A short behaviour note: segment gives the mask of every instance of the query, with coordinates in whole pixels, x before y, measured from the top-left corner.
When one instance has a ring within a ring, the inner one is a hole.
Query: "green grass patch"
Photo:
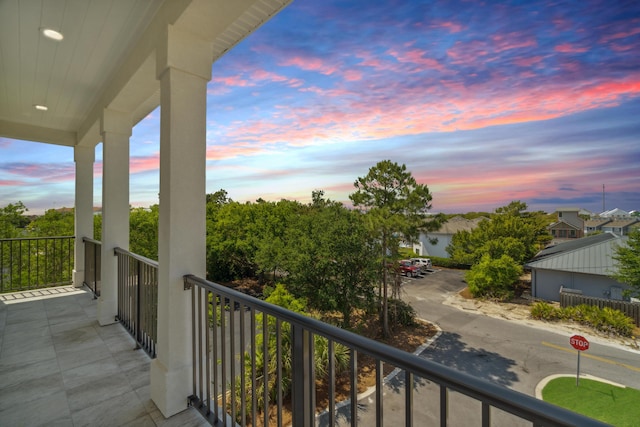
[[[581,378],[576,388],[576,377],[561,377],[552,380],[545,386],[542,392],[543,400],[618,427],[631,426],[637,426],[640,419],[640,390],[629,388],[623,388],[598,381]]]

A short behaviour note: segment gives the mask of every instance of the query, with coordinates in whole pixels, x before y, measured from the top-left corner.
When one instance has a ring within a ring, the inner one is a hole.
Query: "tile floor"
[[[90,292],[72,287],[61,287],[44,290],[0,295],[0,426],[75,426],[208,426],[207,422],[193,409],[186,410],[168,419],[164,418],[150,398],[149,385],[149,373],[150,359],[143,350],[134,350],[135,342],[120,324],[100,326],[96,320],[96,302]]]

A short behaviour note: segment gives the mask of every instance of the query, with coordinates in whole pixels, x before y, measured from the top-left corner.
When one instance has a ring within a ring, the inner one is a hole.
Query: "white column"
[[[131,134],[131,121],[129,116],[123,113],[111,110],[104,110],[101,122],[101,133],[103,141],[103,179],[102,202],[101,294],[98,301],[97,312],[99,324],[104,325],[114,323],[117,312],[117,260],[114,254],[114,249],[118,247],[128,250],[129,244],[129,138]]]
[[[190,292],[184,290],[183,278],[184,274],[194,274],[201,277],[205,277],[206,239],[205,195],[206,165],[206,86],[211,74],[211,51],[209,43],[169,27],[164,47],[158,50],[157,71],[161,86],[160,184],[158,326],[157,358],[151,362],[151,397],[164,416],[168,417],[186,409],[187,397],[192,394],[191,315]]]
[[[85,279],[84,262],[85,262],[84,251],[83,237],[93,238],[93,164],[95,160],[95,148],[92,144],[91,146],[74,146],[75,176],[75,237],[74,260],[73,281],[74,287],[82,287]]]

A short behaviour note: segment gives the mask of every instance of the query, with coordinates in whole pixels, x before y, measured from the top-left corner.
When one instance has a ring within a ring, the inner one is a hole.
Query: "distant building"
[[[623,236],[628,235],[631,230],[633,225],[640,223],[640,220],[636,219],[629,218],[623,219],[616,219],[608,222],[602,226],[602,231],[611,233],[615,234],[619,236]]]
[[[613,219],[618,218],[627,218],[631,217],[631,213],[618,208],[614,208],[616,209],[609,210],[601,213],[599,216],[603,218],[609,218]]]
[[[450,244],[454,234],[460,231],[470,231],[477,227],[479,223],[488,218],[481,217],[471,220],[459,216],[455,216],[443,223],[437,231],[421,232],[418,241],[413,244],[413,250],[417,255],[426,256],[431,256],[445,258],[450,257],[446,250],[447,246]]]
[[[568,289],[587,296],[622,300],[624,290],[629,287],[616,281],[609,276],[618,267],[613,257],[618,246],[625,244],[627,237],[622,237],[609,233],[603,233],[596,235],[577,239],[552,246],[538,253],[534,259],[529,262],[524,266],[531,269],[532,297],[552,301],[559,301],[559,294],[561,289]]]
[[[580,216],[581,209],[572,207],[558,208],[556,212],[558,216],[558,221],[553,223],[548,227],[549,231],[555,240],[560,241],[567,239],[575,239],[584,237],[585,226],[584,221]]]
[[[607,218],[596,217],[585,221],[585,230],[584,230],[587,235],[591,234],[595,232],[601,232],[603,231],[602,227],[606,224],[611,222],[611,219]]]

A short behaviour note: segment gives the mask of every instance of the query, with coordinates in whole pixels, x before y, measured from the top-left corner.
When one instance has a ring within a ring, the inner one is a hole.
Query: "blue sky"
[[[602,185],[606,188],[606,208],[640,209],[640,1],[512,1],[332,1],[296,0],[287,8],[214,64],[208,90],[207,139],[207,192],[225,189],[232,199],[240,201],[295,199],[308,202],[314,189],[322,189],[331,200],[347,201],[355,180],[381,159],[404,163],[420,183],[427,184],[433,194],[433,212],[491,211],[516,199],[526,202],[531,210],[553,211],[560,206],[577,206],[597,212],[602,210]],[[72,149],[0,138],[0,207],[21,200],[33,213],[73,204],[74,169]],[[135,126],[131,140],[131,205],[146,206],[159,202],[159,110]],[[96,206],[100,205],[101,144],[96,147]]]

